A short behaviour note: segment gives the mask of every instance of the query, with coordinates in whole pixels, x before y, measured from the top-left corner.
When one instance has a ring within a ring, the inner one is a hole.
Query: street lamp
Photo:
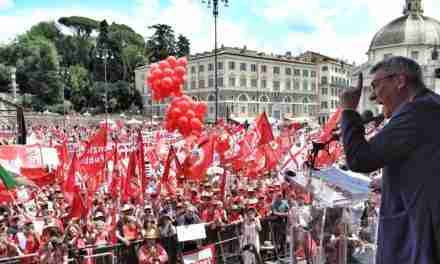
[[[215,41],[214,39],[215,44],[214,51],[214,72],[215,78],[214,76],[215,97],[215,123],[217,123],[218,119],[218,92],[219,94],[218,87],[218,81],[217,77],[218,73],[217,56],[217,20],[219,13],[219,2],[224,4],[225,8],[229,6],[229,0],[202,0],[202,4],[207,4],[207,7],[210,8],[212,7],[213,12],[214,20],[214,27],[215,35],[214,33]],[[212,6],[211,5],[212,2]]]
[[[105,109],[106,121],[107,123],[108,115],[108,89],[107,72],[107,68],[108,60],[110,60],[114,59],[114,56],[109,49],[105,48],[101,49],[100,49],[96,55],[96,58],[101,59],[103,60],[104,64],[104,71],[105,91]]]
[[[67,79],[70,75],[70,72],[68,71],[68,67],[66,67],[60,66],[59,70],[59,74],[62,78],[63,80],[63,89],[61,90],[61,94],[63,106],[63,124],[64,128],[66,124],[66,114],[65,95],[65,91],[67,80]]]
[[[10,67],[11,81],[12,91],[14,104],[16,102],[17,96],[17,91],[16,74],[16,68],[14,67]]]

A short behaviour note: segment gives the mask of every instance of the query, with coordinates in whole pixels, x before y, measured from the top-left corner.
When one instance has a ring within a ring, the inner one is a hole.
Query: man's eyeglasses
[[[371,86],[374,90],[377,87],[378,83],[382,81],[393,77],[397,75],[398,74],[390,74],[388,75],[387,75],[383,77],[372,81],[371,84]]]

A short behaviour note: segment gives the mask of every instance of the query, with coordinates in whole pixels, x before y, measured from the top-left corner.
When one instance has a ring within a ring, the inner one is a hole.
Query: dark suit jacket
[[[344,149],[348,166],[352,171],[367,173],[383,168],[381,213],[379,226],[377,260],[376,264],[429,264],[440,263],[440,137],[440,96],[429,91],[425,91],[417,96],[413,102],[407,103],[397,110],[383,129],[369,141],[365,140],[363,127],[360,115],[356,111],[345,110],[342,114],[342,129]]]

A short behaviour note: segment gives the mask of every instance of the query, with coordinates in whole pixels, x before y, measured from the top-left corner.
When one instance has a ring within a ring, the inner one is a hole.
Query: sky
[[[401,16],[405,0],[229,0],[229,7],[220,4],[218,26],[218,43],[226,46],[243,47],[268,53],[283,54],[289,50],[294,55],[310,50],[359,64],[367,60],[366,54],[371,40],[377,31],[395,18]],[[41,21],[54,21],[63,16],[85,16],[100,20],[106,19],[109,23],[114,22],[128,25],[147,39],[153,32],[147,27],[159,23],[171,25],[177,34],[183,34],[191,40],[191,53],[201,52],[214,49],[214,21],[211,10],[200,0],[39,0],[0,0],[0,43],[8,43],[18,34],[24,33],[33,25]],[[437,0],[422,0],[426,15],[440,20],[440,5]]]

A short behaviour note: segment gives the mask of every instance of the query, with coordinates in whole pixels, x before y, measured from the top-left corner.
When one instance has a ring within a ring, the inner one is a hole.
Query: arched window
[[[240,102],[247,102],[248,101],[248,97],[244,94],[241,94],[238,99]]]
[[[267,96],[263,95],[264,96],[261,96],[259,101],[262,102],[269,102],[269,100]]]
[[[214,94],[210,94],[208,97],[208,101],[211,101],[209,102],[215,101],[215,95]]]

